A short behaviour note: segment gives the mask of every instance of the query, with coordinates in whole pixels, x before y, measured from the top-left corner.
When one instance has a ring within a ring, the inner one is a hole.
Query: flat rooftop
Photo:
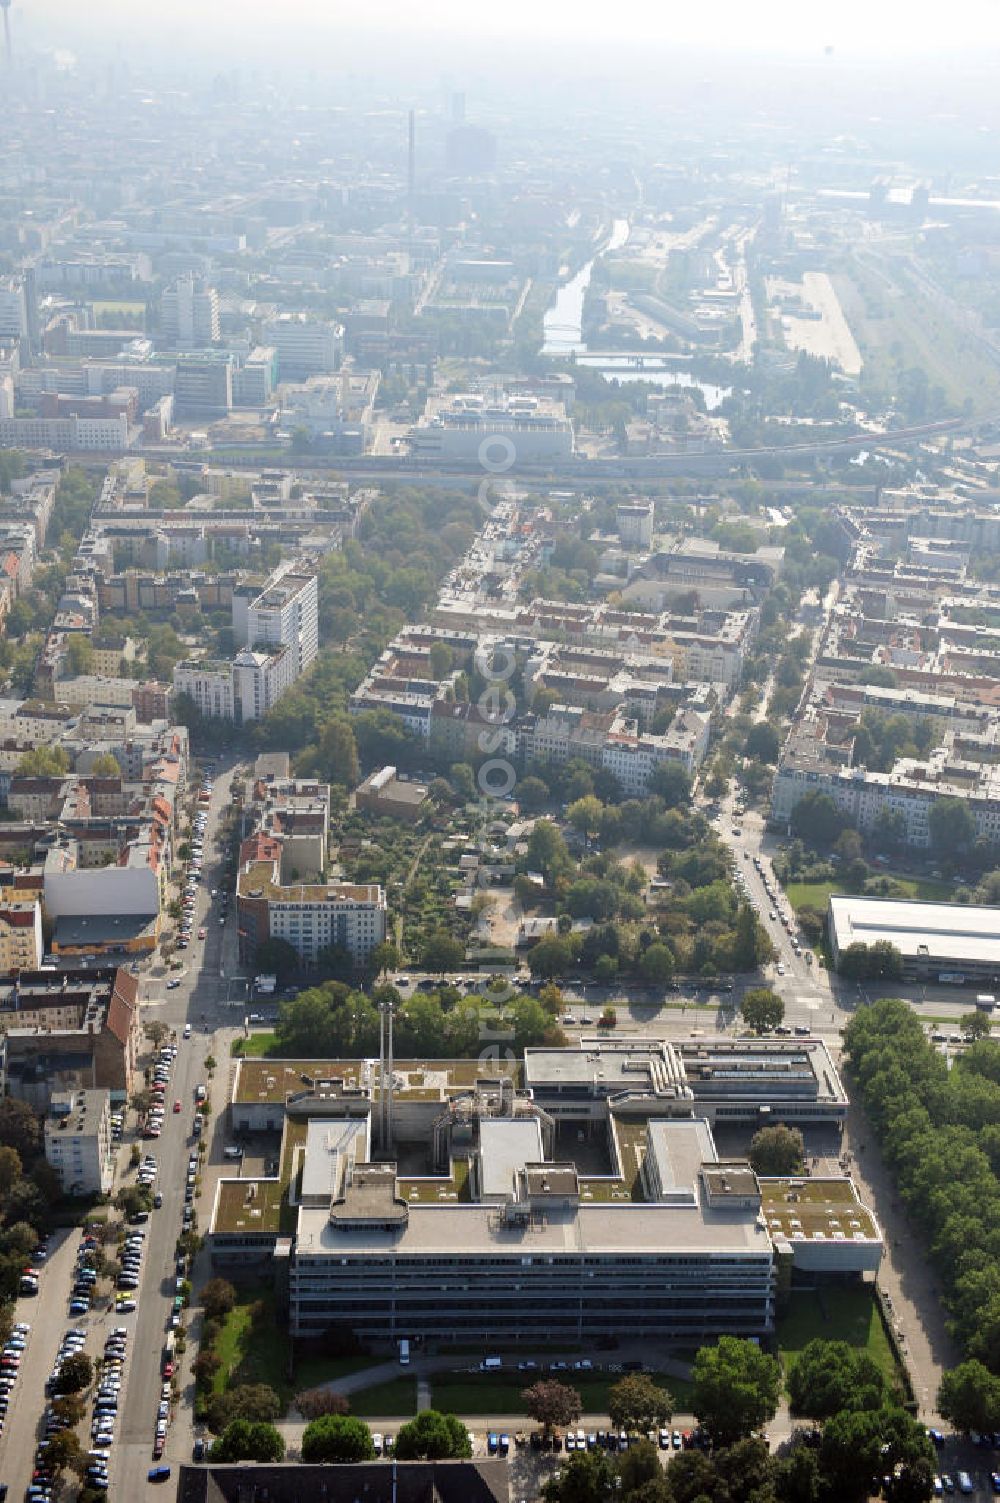
[[[762,1199],[762,1211],[770,1234],[776,1240],[783,1238],[792,1242],[807,1240],[856,1241],[881,1240],[881,1232],[873,1214],[859,1199],[853,1182],[845,1177],[817,1178],[813,1177],[765,1178],[758,1180]]]
[[[238,878],[238,892],[240,896],[263,898],[279,903],[347,903],[381,905],[384,901],[383,889],[377,884],[313,883],[294,883],[284,885],[274,881],[275,863],[268,861],[252,863]]]
[[[545,1158],[540,1126],[536,1117],[486,1119],[480,1123],[480,1184],[484,1198],[506,1198],[514,1192],[517,1171],[528,1163],[539,1163]]]
[[[944,961],[974,961],[1000,966],[1000,906],[930,903],[917,901],[833,895],[829,900],[829,917],[838,952],[857,941],[870,945],[879,940],[889,941],[908,959],[931,958]]]
[[[298,1250],[301,1255],[317,1254],[354,1256],[391,1251],[397,1259],[409,1255],[453,1254],[457,1249],[518,1257],[536,1253],[581,1256],[592,1254],[619,1254],[660,1255],[717,1252],[720,1256],[757,1253],[763,1259],[770,1258],[770,1238],[755,1213],[740,1210],[715,1212],[697,1205],[680,1207],[626,1201],[613,1207],[582,1204],[511,1226],[504,1225],[494,1206],[462,1202],[411,1206],[406,1228],[402,1233],[356,1226],[344,1231],[330,1224],[327,1211],[302,1207],[298,1219]]]
[[[252,1057],[239,1059],[231,1100],[235,1104],[283,1104],[288,1096],[315,1088],[322,1081],[341,1080],[349,1090],[372,1090],[377,1098],[378,1060],[368,1060],[274,1060]],[[518,1086],[522,1067],[497,1060],[395,1060],[396,1099],[440,1099],[457,1088],[471,1089],[479,1079],[497,1080],[510,1075]]]
[[[616,1093],[627,1090],[648,1092],[684,1094],[673,1046],[650,1040],[586,1040],[577,1048],[526,1048],[524,1060],[525,1086],[538,1092],[582,1090],[595,1095]]]

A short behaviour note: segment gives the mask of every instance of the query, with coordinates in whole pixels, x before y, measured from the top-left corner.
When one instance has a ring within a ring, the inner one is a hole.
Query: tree
[[[300,965],[299,955],[294,946],[282,938],[276,937],[265,940],[256,947],[254,964],[260,971],[276,973],[281,981],[298,972]]]
[[[234,1308],[236,1301],[236,1290],[230,1282],[217,1276],[206,1283],[202,1291],[202,1304],[206,1318],[210,1320],[222,1320]]]
[[[476,797],[476,786],[474,773],[472,768],[468,763],[460,762],[452,765],[450,769],[450,779],[457,796],[468,802]]]
[[[647,1439],[641,1439],[638,1444],[630,1446],[628,1452],[619,1462],[618,1468],[622,1495],[631,1501],[637,1491],[647,1483],[663,1476],[658,1449]]]
[[[54,1387],[56,1392],[62,1394],[70,1394],[82,1392],[88,1388],[93,1380],[94,1369],[91,1357],[86,1352],[74,1352],[63,1360]]]
[[[780,743],[778,735],[773,726],[765,720],[754,724],[748,733],[744,745],[744,755],[759,762],[771,764],[776,762],[780,751]]]
[[[354,1463],[375,1459],[375,1450],[370,1429],[361,1419],[339,1414],[325,1414],[311,1421],[303,1431],[301,1451],[303,1461],[307,1463]]]
[[[429,661],[431,676],[435,681],[440,682],[451,672],[453,665],[453,653],[449,645],[445,642],[438,640],[431,644],[429,652]]]
[[[543,1486],[543,1497],[550,1503],[604,1503],[612,1497],[616,1478],[614,1465],[610,1458],[601,1451],[574,1455],[569,1461],[558,1479],[552,1478]]]
[[[71,677],[93,672],[94,658],[93,646],[88,636],[81,632],[72,632],[67,640],[66,655],[66,663]]]
[[[313,760],[319,773],[334,785],[352,788],[359,780],[360,772],[357,745],[353,730],[346,716],[339,716],[328,723],[324,728]]]
[[[426,1410],[418,1414],[415,1419],[402,1426],[397,1436],[395,1454],[400,1460],[468,1458],[471,1454],[471,1444],[467,1430],[455,1415]]]
[[[918,1483],[917,1498],[929,1498],[931,1494],[931,1443],[923,1426],[899,1409],[883,1408],[875,1411],[846,1410],[835,1413],[825,1424],[819,1451],[819,1465],[826,1495],[850,1503],[859,1503],[879,1492],[883,1476],[894,1478],[889,1495],[902,1503],[908,1490],[905,1485],[913,1479]],[[921,1479],[926,1483],[926,1491],[920,1491]]]
[[[45,1463],[59,1473],[71,1470],[81,1475],[85,1470],[88,1458],[79,1438],[73,1429],[68,1428],[58,1431],[50,1437],[45,1452]]]
[[[970,852],[975,844],[976,828],[967,799],[949,796],[935,799],[928,813],[928,822],[932,846],[940,858],[953,861],[959,860]]]
[[[648,787],[650,793],[663,799],[668,808],[673,808],[690,803],[691,787],[691,777],[681,763],[674,761],[664,761],[654,767],[649,779]]]
[[[536,776],[527,776],[518,783],[516,792],[518,802],[522,811],[526,813],[536,813],[548,802],[551,796],[549,787],[543,780]]]
[[[144,1186],[131,1185],[121,1188],[115,1198],[115,1204],[130,1221],[140,1212],[152,1209],[152,1193]]]
[[[572,872],[573,864],[561,832],[551,820],[542,819],[536,821],[529,838],[525,864],[526,870],[540,872],[548,886],[552,886],[558,876]]]
[[[815,1339],[807,1344],[792,1365],[787,1384],[792,1411],[822,1422],[844,1409],[879,1409],[887,1399],[887,1387],[883,1373],[867,1352],[852,1347],[844,1341]]]
[[[604,806],[598,798],[591,794],[578,799],[569,805],[566,817],[572,827],[588,839],[599,830]]]
[[[673,956],[668,946],[660,942],[653,942],[641,955],[639,966],[641,977],[650,985],[663,986],[672,979],[674,971]]]
[[[69,1427],[74,1427],[81,1422],[87,1411],[87,1405],[81,1392],[56,1396],[52,1401],[52,1412]]]
[[[369,963],[376,976],[388,971],[393,971],[397,969],[400,963],[400,954],[396,945],[389,941],[382,941],[374,946],[369,957]]]
[[[608,1412],[615,1429],[642,1432],[668,1424],[673,1412],[673,1400],[669,1391],[659,1386],[646,1374],[636,1373],[625,1376],[611,1387],[608,1396]]]
[[[0,1195],[7,1196],[15,1182],[22,1177],[22,1160],[16,1149],[4,1146],[0,1148]]]
[[[116,758],[109,753],[102,753],[93,760],[90,770],[90,776],[101,778],[117,778],[121,776],[121,768]]]
[[[444,929],[436,929],[426,936],[421,951],[420,961],[423,968],[431,973],[442,973],[461,969],[465,959],[465,947],[461,940],[457,939]]]
[[[533,975],[544,977],[551,980],[565,974],[573,966],[574,952],[572,944],[568,937],[556,935],[547,935],[531,948],[528,954],[528,965]]]
[[[156,1051],[161,1047],[168,1035],[169,1030],[166,1024],[160,1020],[155,1019],[143,1025],[145,1036]]]
[[[794,1175],[802,1170],[804,1147],[802,1132],[795,1128],[790,1128],[782,1123],[760,1129],[751,1140],[749,1158],[754,1171],[759,1175],[768,1176]]]
[[[837,968],[840,974],[851,979],[866,979],[897,980],[903,977],[903,960],[901,952],[889,940],[875,940],[870,945],[856,940],[839,952]]]
[[[830,847],[844,828],[845,821],[833,800],[827,793],[810,792],[798,801],[793,809],[790,821],[793,833],[814,849]]]
[[[521,1392],[527,1414],[542,1425],[546,1433],[558,1428],[574,1424],[582,1412],[581,1396],[577,1390],[556,1380],[541,1380]]]
[[[776,1412],[782,1388],[780,1363],[751,1341],[731,1336],[722,1336],[715,1347],[703,1347],[698,1351],[693,1367],[692,1409],[717,1444],[730,1444],[764,1426]]]
[[[962,1016],[960,1020],[960,1027],[965,1035],[974,1040],[982,1039],[990,1036],[992,1028],[991,1020],[987,1012],[973,1011]]]
[[[214,1430],[221,1431],[234,1420],[238,1419],[253,1423],[270,1423],[278,1419],[282,1412],[282,1403],[276,1391],[265,1383],[243,1383],[214,1396],[211,1414]]]
[[[741,1012],[746,1023],[757,1034],[773,1031],[782,1022],[784,1015],[784,1004],[779,995],[769,988],[753,988],[744,993],[741,1003]]]
[[[349,1400],[343,1395],[327,1387],[316,1387],[297,1393],[294,1402],[295,1406],[307,1420],[314,1420],[327,1415],[347,1415],[350,1409]]]
[[[61,776],[70,770],[70,760],[68,754],[62,746],[39,746],[25,753],[20,759],[17,766],[17,775],[29,777],[52,777]]]
[[[210,1452],[211,1460],[219,1462],[235,1462],[245,1460],[265,1462],[277,1462],[284,1458],[285,1444],[280,1432],[270,1423],[256,1423],[242,1419],[236,1419],[229,1424],[213,1445]]]
[[[202,1347],[192,1364],[192,1370],[198,1390],[205,1391],[210,1389],[216,1374],[222,1366],[222,1360],[214,1349]]]
[[[1000,1380],[980,1361],[971,1359],[944,1373],[938,1391],[937,1406],[940,1414],[960,1431],[993,1431],[1000,1427]]]

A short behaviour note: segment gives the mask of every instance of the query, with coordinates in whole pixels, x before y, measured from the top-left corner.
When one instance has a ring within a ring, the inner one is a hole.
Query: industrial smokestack
[[[10,20],[10,7],[13,0],[0,0],[0,6],[3,12],[3,17],[5,52],[6,61],[8,65],[13,65],[13,56]]]

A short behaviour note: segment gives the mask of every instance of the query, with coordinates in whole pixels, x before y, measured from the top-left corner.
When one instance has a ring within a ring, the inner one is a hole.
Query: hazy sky
[[[384,29],[394,39],[407,32],[434,33],[456,39],[459,33],[485,41],[492,36],[522,40],[530,51],[531,41],[559,33],[578,41],[629,40],[727,48],[752,47],[770,51],[821,51],[826,45],[851,58],[870,53],[939,54],[947,50],[994,51],[1000,49],[1000,0],[836,0],[826,5],[805,0],[641,0],[493,0],[408,0],[240,0],[13,0],[34,35],[41,40],[53,24],[77,29],[86,17],[96,32],[111,24],[124,42],[132,28],[191,29],[192,38],[211,32],[214,38],[228,29],[234,38],[276,27],[287,39],[295,29],[321,29],[331,35]]]

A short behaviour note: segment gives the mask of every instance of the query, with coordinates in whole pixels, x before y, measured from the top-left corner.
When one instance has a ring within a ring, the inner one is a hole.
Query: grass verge
[[[265,1289],[259,1299],[247,1299],[236,1304],[227,1316],[213,1349],[220,1360],[220,1366],[213,1378],[212,1391],[218,1393],[230,1387],[250,1383],[265,1383],[276,1391],[285,1404],[289,1401],[293,1389],[288,1378],[288,1341],[284,1331],[276,1319],[272,1295]],[[254,1311],[258,1304],[261,1308],[260,1318],[254,1321]]]
[[[361,1354],[356,1356],[338,1357],[306,1356],[295,1363],[294,1390],[298,1392],[335,1381],[384,1363],[385,1358]]]
[[[830,894],[842,893],[843,883],[833,882],[810,883],[792,882],[785,889],[788,900],[796,911],[804,906],[812,906],[825,912]],[[891,873],[885,873],[901,889],[900,896],[930,902],[950,902],[954,896],[954,888],[945,883],[913,877],[897,876]]]
[[[407,1418],[415,1416],[417,1407],[417,1381],[415,1377],[399,1377],[384,1381],[356,1391],[349,1395],[352,1414],[364,1418],[380,1417]]]
[[[881,1318],[873,1291],[867,1288],[830,1288],[821,1291],[793,1293],[788,1310],[778,1318],[776,1335],[779,1354],[786,1371],[793,1364],[805,1346],[813,1339],[842,1340],[854,1347],[866,1350],[894,1386],[902,1386],[901,1375]]]

